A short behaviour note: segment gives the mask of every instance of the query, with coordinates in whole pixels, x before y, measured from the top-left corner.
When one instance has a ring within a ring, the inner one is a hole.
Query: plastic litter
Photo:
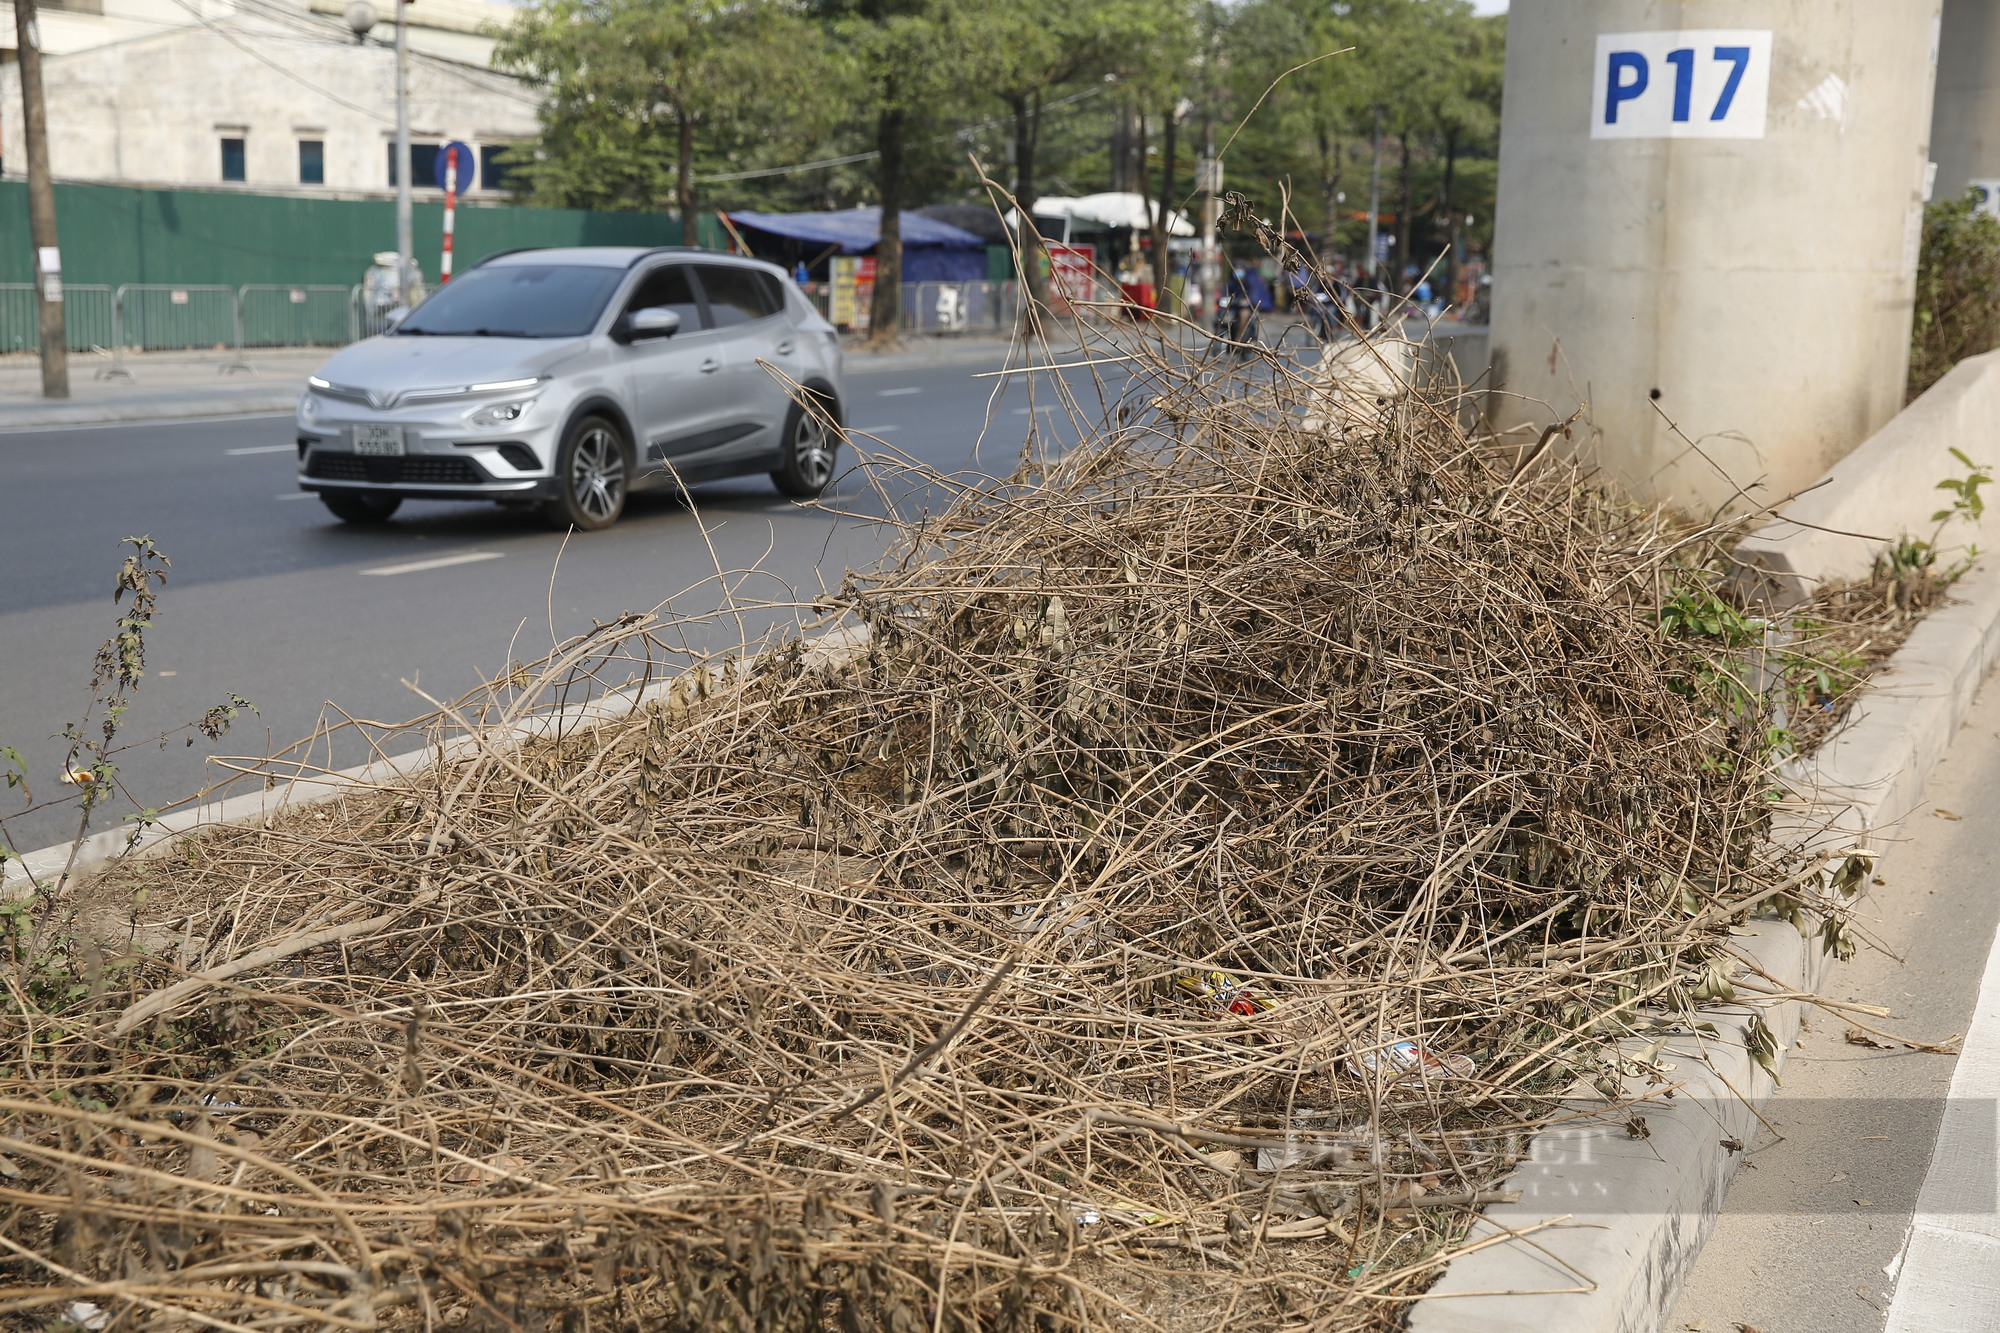
[[[1471,1079],[1477,1075],[1477,1063],[1469,1056],[1461,1054],[1442,1054],[1432,1051],[1411,1039],[1397,1038],[1384,1049],[1351,1055],[1346,1062],[1348,1072],[1358,1078],[1367,1078],[1382,1069],[1392,1077],[1420,1076],[1426,1079]]]
[[[71,1324],[79,1328],[92,1331],[105,1329],[109,1322],[109,1313],[94,1303],[86,1301],[75,1301],[65,1310],[65,1319]]]
[[[1274,1009],[1273,1002],[1257,994],[1252,984],[1221,970],[1209,970],[1196,973],[1184,973],[1177,976],[1174,985],[1183,993],[1208,1002],[1218,1017],[1230,1015],[1251,1016]]]

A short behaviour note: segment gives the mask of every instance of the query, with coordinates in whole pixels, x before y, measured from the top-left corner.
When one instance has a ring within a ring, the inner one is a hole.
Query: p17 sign
[[[1591,138],[1763,138],[1765,133],[1772,37],[1769,30],[1684,30],[1598,35]]]

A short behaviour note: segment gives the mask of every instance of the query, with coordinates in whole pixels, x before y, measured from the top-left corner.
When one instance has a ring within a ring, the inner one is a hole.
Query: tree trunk
[[[690,246],[698,244],[699,231],[695,208],[695,196],[693,184],[693,169],[694,127],[691,115],[684,111],[676,111],[678,138],[676,174],[676,195],[682,221],[682,244]]]
[[[1460,130],[1455,125],[1446,132],[1446,160],[1442,183],[1441,204],[1447,224],[1448,246],[1444,279],[1443,294],[1447,303],[1455,301],[1460,263],[1460,217],[1453,200],[1453,193],[1456,155]]]
[[[1397,231],[1397,280],[1389,285],[1398,292],[1405,292],[1408,268],[1415,264],[1412,249],[1413,226],[1412,171],[1408,131],[1404,131],[1397,134],[1399,158],[1399,193]]]
[[[62,400],[69,397],[66,344],[59,261],[53,271],[42,262],[42,255],[59,256],[56,213],[47,140],[39,31],[34,0],[15,0],[18,57],[23,101],[23,123],[27,160],[31,241],[37,253],[32,268],[35,282],[43,397]]]
[[[1036,158],[1041,106],[1040,95],[1036,93],[1008,95],[1014,118],[1014,199],[1018,210],[1017,237],[1022,277],[1033,301],[1038,304],[1045,302],[1047,281],[1043,266],[1043,250],[1038,230],[1034,223],[1034,206],[1037,201]]]
[[[1169,223],[1174,196],[1174,177],[1176,168],[1177,128],[1176,107],[1170,103],[1164,115],[1161,178],[1152,220],[1153,262],[1157,305],[1163,309],[1167,308],[1167,294],[1171,276],[1169,245],[1170,238]]]
[[[1323,210],[1323,235],[1318,257],[1322,264],[1331,263],[1336,250],[1340,218],[1339,196],[1344,156],[1344,144],[1329,124],[1322,122],[1316,128],[1320,160]]]
[[[1143,200],[1150,194],[1150,167],[1146,157],[1149,146],[1147,118],[1143,107],[1134,107],[1134,135],[1135,159],[1138,165],[1131,189]],[[1139,235],[1136,230],[1131,237],[1134,279],[1139,281],[1137,274],[1140,266],[1137,262],[1140,245]]]
[[[876,277],[871,305],[869,346],[878,347],[894,346],[900,338],[900,278],[901,256],[900,215],[902,211],[904,111],[892,105],[881,111],[878,121],[877,143],[880,155],[878,170],[878,190],[881,212],[880,239],[877,248]]]
[[[1129,106],[1121,99],[1115,109],[1110,149],[1111,171],[1111,187],[1113,192],[1129,192],[1132,188],[1130,177],[1131,143],[1131,114]]]

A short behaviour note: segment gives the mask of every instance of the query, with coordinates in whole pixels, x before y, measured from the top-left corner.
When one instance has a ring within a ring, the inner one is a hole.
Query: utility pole
[[[1202,160],[1202,178],[1198,184],[1204,193],[1202,263],[1201,277],[1204,295],[1210,310],[1214,309],[1218,293],[1219,271],[1216,235],[1218,216],[1218,195],[1221,188],[1220,164],[1216,161],[1212,119],[1204,119],[1204,156]]]
[[[1379,222],[1382,106],[1378,102],[1373,111],[1372,153],[1368,218],[1367,265],[1371,290],[1368,297],[1372,327],[1381,312],[1381,292],[1379,246]]]
[[[395,134],[396,184],[396,217],[398,261],[398,302],[406,309],[411,303],[413,268],[413,239],[411,157],[407,92],[408,74],[407,26],[404,11],[411,0],[393,0],[396,5],[395,76],[396,125]]]
[[[55,204],[48,149],[44,93],[35,0],[14,0],[27,158],[31,240],[34,247],[40,357],[44,398],[68,399],[69,388],[60,259]]]

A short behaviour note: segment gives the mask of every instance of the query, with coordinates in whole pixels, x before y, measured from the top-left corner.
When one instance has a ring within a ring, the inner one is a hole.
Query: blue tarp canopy
[[[732,212],[726,215],[737,225],[822,246],[837,246],[843,254],[857,254],[873,249],[880,241],[880,208],[871,206],[830,212],[771,214],[749,211]],[[934,248],[958,250],[983,250],[986,242],[972,233],[906,210],[900,216],[902,242],[906,248]]]

